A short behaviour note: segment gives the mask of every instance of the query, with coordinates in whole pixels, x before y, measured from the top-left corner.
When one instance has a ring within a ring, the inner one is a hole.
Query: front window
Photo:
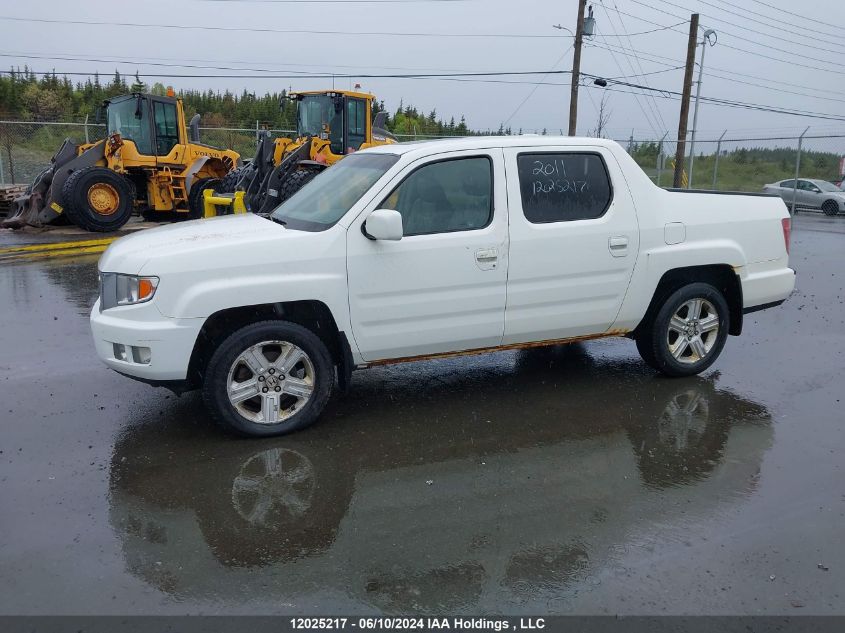
[[[118,133],[124,139],[133,141],[141,155],[149,155],[153,154],[152,148],[149,109],[147,100],[131,97],[109,103],[107,110],[107,130],[109,134]]]
[[[302,137],[307,136],[320,137],[327,125],[329,132],[329,138],[331,145],[331,151],[336,154],[343,154],[343,107],[336,107],[335,99],[327,95],[306,95],[299,102],[297,110],[297,134]]]
[[[381,204],[380,208],[394,209],[401,214],[403,222],[403,236],[409,236],[482,229],[491,222],[493,211],[492,178],[492,163],[489,157],[469,157],[435,162],[422,166],[410,174]]]
[[[393,154],[368,154],[364,153],[348,157],[323,172],[277,208],[272,214],[273,219],[284,224],[290,229],[309,231],[321,231],[329,228],[339,221],[370,188],[382,176],[397,162],[399,157]]]

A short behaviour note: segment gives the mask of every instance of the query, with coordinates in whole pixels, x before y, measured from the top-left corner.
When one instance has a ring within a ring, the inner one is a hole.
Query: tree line
[[[23,69],[12,69],[8,75],[0,77],[0,117],[10,120],[53,121],[81,121],[88,115],[92,120],[105,99],[131,92],[146,92],[165,96],[167,89],[162,83],[146,84],[137,75],[128,78],[117,71],[105,81],[97,73],[83,82],[73,83],[67,77],[51,73],[39,77],[27,67]],[[202,114],[202,126],[215,127],[254,128],[256,123],[269,129],[295,129],[295,104],[286,99],[287,91],[267,92],[262,95],[245,91],[237,94],[230,91],[182,89],[176,92],[183,101],[187,119],[197,113]],[[427,114],[401,101],[396,111],[388,111],[387,126],[392,133],[403,135],[467,135],[480,133],[470,129],[462,115],[457,122],[453,116],[446,122],[433,109]],[[382,99],[374,102],[374,114],[387,109]]]

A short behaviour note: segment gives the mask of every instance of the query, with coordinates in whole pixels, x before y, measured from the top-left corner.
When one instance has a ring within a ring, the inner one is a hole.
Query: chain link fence
[[[833,181],[841,174],[841,157],[845,156],[845,134],[814,134],[807,132],[801,137],[787,136],[749,137],[725,131],[720,138],[695,139],[692,159],[689,154],[692,143],[688,140],[685,167],[686,183],[693,188],[756,192],[761,191],[764,185],[798,177]],[[105,134],[105,125],[82,122],[39,122],[0,120],[0,184],[29,184],[47,165],[66,137],[78,143],[95,141]],[[661,138],[614,138],[628,151],[654,182],[663,187],[672,186],[676,144],[668,133]],[[257,123],[255,128],[200,127],[201,141],[210,145],[235,149],[246,159],[254,155],[257,135],[262,128]],[[397,135],[400,141],[419,140],[440,137],[426,134]],[[292,136],[294,130],[268,130],[274,136]]]
[[[798,177],[837,182],[842,174],[842,159],[845,155],[845,134],[818,134],[806,133],[802,136],[777,136],[755,137],[732,134],[728,130],[719,138],[696,139],[694,146],[687,140],[683,187],[729,191],[760,192],[766,184],[772,184]],[[661,139],[614,139],[624,147],[653,180],[662,187],[672,187],[677,143],[666,136]]]

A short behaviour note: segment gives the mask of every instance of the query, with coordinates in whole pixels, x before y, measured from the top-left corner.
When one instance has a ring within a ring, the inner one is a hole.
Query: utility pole
[[[684,169],[685,150],[688,118],[693,75],[697,44],[697,35],[699,20],[699,14],[695,13],[691,15],[684,81],[678,130],[678,134],[673,183],[673,187],[678,188],[682,186],[682,176]]]
[[[576,32],[575,36],[573,62],[571,81],[570,108],[569,117],[569,128],[568,132],[569,136],[575,136],[577,123],[578,91],[580,76],[580,63],[583,38],[584,19],[586,4],[586,0],[578,0],[579,2]]]

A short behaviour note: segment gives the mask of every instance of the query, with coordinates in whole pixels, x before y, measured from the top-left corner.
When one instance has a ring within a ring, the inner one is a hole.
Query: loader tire
[[[243,174],[243,168],[236,168],[227,173],[220,181],[219,185],[216,187],[216,191],[222,193],[231,193],[235,192],[237,183],[240,178]]]
[[[315,178],[320,172],[312,169],[299,169],[295,171],[284,181],[279,189],[280,196],[278,201],[281,203],[287,200],[309,182]]]
[[[63,185],[61,195],[65,205],[64,211],[68,219],[74,224],[88,231],[107,232],[118,230],[128,221],[134,209],[135,188],[132,182],[120,174],[107,168],[94,166],[82,169],[70,175]]]
[[[189,219],[200,219],[204,217],[204,209],[203,192],[207,189],[214,191],[219,191],[220,179],[216,178],[203,178],[195,181],[192,185],[188,195]]]

